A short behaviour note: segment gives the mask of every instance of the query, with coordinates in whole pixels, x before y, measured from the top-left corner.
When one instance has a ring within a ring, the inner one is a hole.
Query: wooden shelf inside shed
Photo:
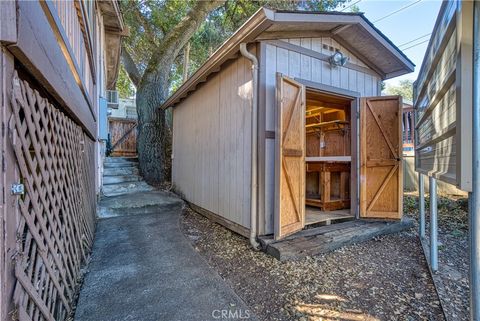
[[[307,130],[309,128],[314,128],[319,127],[317,128],[327,127],[332,125],[336,125],[340,126],[341,125],[346,125],[350,123],[348,121],[338,120],[333,120],[335,121],[331,121],[315,123],[307,124],[306,126]]]

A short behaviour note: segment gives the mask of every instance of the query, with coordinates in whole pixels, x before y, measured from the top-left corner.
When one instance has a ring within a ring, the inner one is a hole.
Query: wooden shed
[[[303,229],[306,225],[352,218],[400,219],[402,215],[402,102],[398,96],[380,96],[382,80],[412,72],[415,65],[360,13],[273,11],[262,7],[198,69],[165,103],[162,108],[173,107],[173,187],[201,213],[243,235],[252,237],[273,234],[276,240]]]

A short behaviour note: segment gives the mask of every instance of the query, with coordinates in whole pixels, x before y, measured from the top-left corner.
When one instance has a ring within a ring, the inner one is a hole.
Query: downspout
[[[246,43],[240,43],[240,51],[243,56],[252,62],[252,96],[251,119],[251,201],[250,216],[251,214],[250,223],[250,243],[254,250],[258,250],[260,246],[256,239],[257,229],[257,135],[258,127],[257,129],[258,107],[258,61],[256,56],[248,51]]]

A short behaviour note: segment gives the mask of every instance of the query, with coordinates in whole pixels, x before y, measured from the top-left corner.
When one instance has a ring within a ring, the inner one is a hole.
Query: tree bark
[[[169,85],[169,68],[165,68],[166,70],[160,72],[156,75],[149,75],[143,80],[138,88],[136,98],[136,102],[138,117],[138,125],[137,146],[141,173],[145,180],[151,184],[156,185],[160,184],[168,179],[170,159],[171,141],[170,130],[166,123],[165,111],[159,108],[162,102],[167,98]]]
[[[170,84],[170,69],[176,57],[205,19],[209,12],[225,2],[216,0],[205,1],[199,0],[183,20],[163,38],[157,52],[153,54],[137,86],[136,102],[138,117],[138,124],[137,147],[141,174],[148,183],[155,185],[160,185],[169,179],[171,164],[171,131],[166,121],[165,112],[159,108],[167,98]],[[130,76],[130,70],[134,79],[138,75],[134,68],[126,69]],[[121,57],[128,62],[128,57]]]
[[[190,58],[190,42],[188,42],[184,50],[184,54],[183,73],[183,82],[184,82],[188,79]]]

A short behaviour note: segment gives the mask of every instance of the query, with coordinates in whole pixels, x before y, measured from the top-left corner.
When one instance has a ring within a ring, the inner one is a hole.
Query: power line
[[[418,3],[423,0],[417,0],[405,6],[400,8],[397,10],[388,14],[385,16],[378,19],[372,22],[375,23],[376,23],[389,17],[410,7]]]
[[[399,45],[398,46],[398,47],[402,47],[416,41],[421,39],[423,38],[431,35],[431,33],[429,33],[424,35],[423,35],[417,38],[411,40],[407,42],[403,43]]]
[[[339,11],[342,12],[352,7],[362,1],[363,0],[359,0],[355,2],[346,7]]]
[[[425,40],[416,44],[400,50],[405,51],[412,48],[420,45],[429,41],[431,39],[426,39],[428,40]]]

